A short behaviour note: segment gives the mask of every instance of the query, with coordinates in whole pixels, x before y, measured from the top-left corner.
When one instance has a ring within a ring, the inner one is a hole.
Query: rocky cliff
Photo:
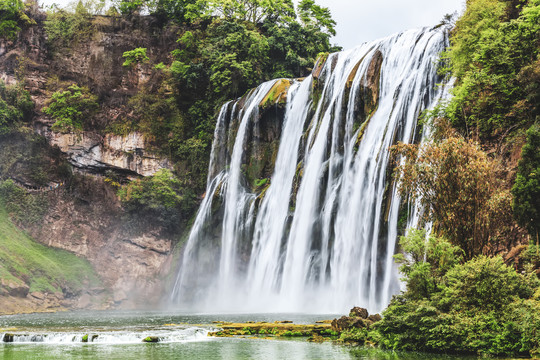
[[[169,272],[173,248],[180,235],[165,232],[159,225],[135,224],[118,201],[113,182],[149,176],[162,169],[173,169],[167,156],[160,154],[142,132],[114,134],[106,130],[109,123],[129,115],[126,105],[130,97],[141,89],[153,86],[150,64],[128,69],[122,66],[124,52],[139,47],[146,47],[153,64],[164,61],[175,44],[176,29],[158,27],[152,17],[133,18],[129,21],[120,18],[100,16],[91,18],[92,32],[87,39],[70,44],[68,48],[52,50],[44,28],[46,16],[35,8],[31,15],[36,24],[24,28],[14,40],[0,39],[0,79],[7,84],[24,83],[35,105],[33,118],[23,127],[32,129],[34,135],[0,136],[1,151],[0,180],[12,179],[32,196],[39,194],[47,204],[46,208],[39,221],[13,220],[37,241],[48,246],[67,250],[89,261],[101,279],[102,286],[71,294],[61,293],[32,296],[28,291],[6,297],[0,294],[0,303],[11,304],[0,311],[20,311],[26,308],[39,309],[120,307],[124,308],[153,304],[160,301],[162,291],[160,279]],[[58,83],[72,83],[87,87],[99,97],[100,109],[82,132],[57,132],[50,130],[54,121],[42,111]],[[37,142],[40,150],[31,152]],[[12,302],[19,302],[21,306],[14,306]]]

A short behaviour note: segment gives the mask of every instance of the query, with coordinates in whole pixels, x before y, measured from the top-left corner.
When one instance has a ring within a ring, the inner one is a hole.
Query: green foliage
[[[11,132],[20,121],[28,120],[33,109],[33,103],[28,92],[23,87],[20,83],[16,85],[7,85],[0,79],[0,135],[4,135]]]
[[[530,234],[537,239],[540,232],[540,126],[536,124],[529,128],[527,132],[527,141],[522,150],[522,154],[515,183],[512,189],[512,193],[514,196],[513,206],[514,214],[519,224],[527,228]]]
[[[365,344],[368,339],[368,330],[365,328],[355,328],[353,327],[342,332],[339,339],[344,342],[347,343],[352,343],[361,345]]]
[[[137,219],[140,220],[144,219],[152,221],[169,231],[173,231],[177,230],[183,220],[183,216],[188,214],[193,209],[193,200],[191,190],[187,188],[168,170],[162,169],[153,176],[133,181],[119,189],[118,195],[125,209]]]
[[[143,0],[122,0],[118,6],[119,11],[120,10],[121,14],[128,15],[141,10],[145,4],[147,2]]]
[[[147,62],[151,59],[147,56],[147,49],[145,48],[136,48],[136,49],[129,51],[124,52],[122,57],[126,59],[122,66],[126,67],[133,67],[138,64]]]
[[[482,353],[497,355],[531,355],[539,352],[538,341],[540,315],[539,309],[540,282],[535,275],[520,275],[506,265],[500,257],[491,258],[480,256],[461,264],[455,254],[460,253],[457,249],[444,240],[431,237],[427,242],[423,232],[412,231],[406,238],[401,239],[400,244],[406,253],[405,256],[398,256],[408,289],[404,294],[394,297],[390,305],[383,314],[383,319],[374,325],[375,330],[368,335],[385,348],[400,350],[446,352]],[[432,286],[418,286],[427,283]]]
[[[538,57],[539,52],[538,39],[540,35],[540,22],[537,17],[540,12],[540,3],[536,0],[521,2],[515,9],[516,1],[484,0],[472,0],[467,2],[467,10],[457,23],[452,35],[450,49],[446,54],[451,72],[457,79],[452,98],[446,110],[446,114],[455,126],[467,133],[473,132],[482,138],[487,139],[507,133],[510,129],[529,124],[539,115],[538,98],[540,93],[538,83],[539,70]]]
[[[513,269],[505,265],[501,257],[492,258],[481,256],[466,263],[457,265],[448,271],[446,275],[446,283],[439,304],[442,309],[459,312],[479,310],[497,313],[505,310],[509,304],[520,298],[525,299],[530,298],[534,291],[529,285],[524,277],[520,275]]]
[[[432,235],[427,237],[425,231],[422,230],[410,229],[407,236],[401,237],[399,243],[400,248],[404,253],[396,254],[394,257],[397,263],[400,264],[400,272],[406,277],[402,280],[407,281],[408,289],[407,296],[416,299],[427,298],[433,293],[437,291],[443,277],[450,268],[458,263],[461,258],[462,250],[458,247],[453,245],[446,240]]]
[[[96,113],[99,108],[96,95],[91,94],[88,88],[72,84],[67,89],[54,92],[48,102],[47,107],[43,108],[43,112],[56,120],[52,127],[53,131],[63,132],[78,131],[82,131],[84,127],[84,122],[92,117]]]
[[[47,247],[36,242],[14,226],[9,219],[2,202],[0,202],[0,273],[3,278],[17,279],[26,281],[30,287],[30,291],[41,291],[60,292],[76,294],[89,287],[99,285],[99,280],[91,266],[88,262],[66,251]]]
[[[172,21],[178,22],[180,23],[192,21],[201,17],[206,9],[206,1],[198,0],[117,0],[113,2],[119,10],[122,15],[132,15],[135,13],[147,12],[155,16],[163,22]]]
[[[44,26],[47,36],[47,43],[52,53],[57,52],[61,52],[69,50],[74,46],[92,37],[96,29],[92,22],[91,12],[88,8],[89,3],[84,3],[80,2],[74,11],[69,11],[61,8],[53,7],[47,13],[47,19]]]
[[[21,29],[21,25],[34,23],[24,12],[25,6],[22,0],[0,0],[0,39],[14,40]]]
[[[332,35],[336,35],[335,27],[336,23],[332,18],[329,9],[316,5],[314,0],[302,0],[299,4],[299,16],[304,26],[314,28]]]

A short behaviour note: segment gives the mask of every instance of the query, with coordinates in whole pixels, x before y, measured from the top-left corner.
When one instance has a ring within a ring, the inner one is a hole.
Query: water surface
[[[281,339],[227,338],[218,338],[208,337],[206,333],[217,329],[216,321],[229,321],[233,322],[290,320],[298,324],[306,324],[321,320],[334,318],[338,315],[274,314],[182,314],[169,312],[106,311],[102,312],[81,312],[0,316],[0,359],[38,359],[42,360],[75,359],[206,359],[238,360],[251,359],[362,359],[377,360],[390,359],[394,360],[425,359],[456,360],[466,358],[410,353],[398,353],[336,345],[330,342],[319,344],[297,339],[285,340]],[[145,343],[141,340],[148,336],[159,336],[160,343]],[[15,338],[13,343],[6,343],[2,341],[6,333],[13,334]],[[88,335],[88,343],[83,342],[83,335]]]

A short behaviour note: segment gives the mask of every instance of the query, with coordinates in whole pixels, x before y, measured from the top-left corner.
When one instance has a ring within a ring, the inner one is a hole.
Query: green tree
[[[536,0],[527,1],[469,0],[464,14],[457,23],[452,33],[450,50],[446,54],[452,75],[457,79],[453,92],[453,97],[446,109],[446,115],[458,129],[467,134],[474,134],[485,140],[506,135],[513,129],[529,125],[539,113],[540,88],[538,84],[540,73],[538,39],[540,35],[540,2]]]
[[[519,162],[518,171],[515,183],[512,189],[512,194],[514,195],[513,208],[516,219],[520,225],[526,227],[531,235],[536,238],[537,243],[540,230],[540,126],[536,123],[527,130],[527,141],[522,150],[522,157]]]
[[[336,22],[332,19],[331,14],[329,9],[315,4],[315,0],[302,0],[299,4],[299,16],[304,26],[314,28],[324,32],[335,36],[336,34],[335,28]]]
[[[416,299],[429,298],[433,293],[437,292],[443,277],[453,266],[459,263],[462,257],[462,250],[458,247],[453,245],[443,238],[437,237],[432,235],[428,236],[424,230],[410,229],[407,236],[401,237],[399,243],[402,253],[396,254],[394,257],[397,263],[400,264],[400,271],[405,277],[403,280],[407,282],[407,291],[406,296],[412,299]]]

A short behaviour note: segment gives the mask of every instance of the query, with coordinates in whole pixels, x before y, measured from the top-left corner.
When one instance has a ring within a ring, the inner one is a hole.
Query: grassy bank
[[[84,288],[99,285],[99,280],[88,261],[82,259],[66,251],[48,247],[36,242],[18,228],[11,222],[3,204],[0,203],[0,277],[5,283],[28,284],[31,293],[36,291],[45,292],[58,292],[75,294]]]

